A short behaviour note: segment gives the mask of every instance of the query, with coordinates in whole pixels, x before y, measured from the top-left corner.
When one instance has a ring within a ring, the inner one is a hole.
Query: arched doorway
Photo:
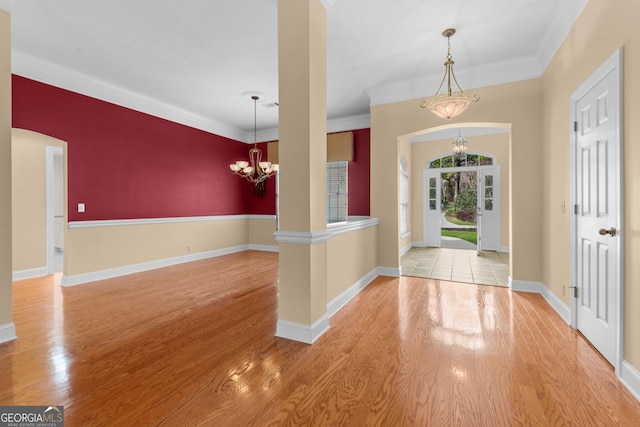
[[[509,271],[510,216],[510,160],[511,132],[509,124],[491,123],[465,123],[447,125],[415,132],[399,137],[401,154],[411,153],[407,157],[410,172],[411,240],[410,244],[401,241],[402,252],[401,263],[401,274],[407,273],[404,263],[407,247],[416,252],[429,246],[441,247],[442,234],[442,214],[444,210],[442,204],[442,173],[463,172],[473,173],[473,181],[477,184],[473,187],[475,208],[482,208],[481,215],[487,215],[481,219],[480,229],[484,225],[486,229],[480,242],[487,243],[482,257],[477,257],[475,250],[465,254],[465,262],[482,262],[489,259],[495,259],[499,264],[499,268],[503,273],[499,283],[485,282],[487,284],[495,284],[507,286]],[[454,164],[451,158],[453,151],[453,142],[460,133],[468,140],[467,162]],[[434,277],[441,279],[482,283],[482,281],[463,280],[455,262],[449,268],[449,277]],[[434,217],[430,220],[424,218],[435,213]],[[429,235],[434,236],[435,243],[430,240]],[[452,164],[448,167],[442,167],[447,162]],[[429,230],[430,225],[435,232]],[[430,178],[435,178],[433,184]]]

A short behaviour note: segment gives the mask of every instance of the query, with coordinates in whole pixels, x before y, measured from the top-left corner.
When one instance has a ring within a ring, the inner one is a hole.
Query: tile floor
[[[443,248],[413,248],[401,257],[401,263],[402,275],[471,283],[501,286],[508,286],[508,253],[483,251],[479,257],[474,250]]]

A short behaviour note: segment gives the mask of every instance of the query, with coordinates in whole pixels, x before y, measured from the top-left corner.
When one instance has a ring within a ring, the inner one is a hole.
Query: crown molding
[[[469,70],[456,71],[456,78],[461,82],[461,86],[468,94],[471,89],[524,80],[540,77],[543,70],[539,61],[535,56],[528,56],[482,65]],[[366,92],[370,98],[370,105],[378,105],[432,96],[442,79],[442,74],[419,79],[415,79],[367,88]]]
[[[14,74],[121,106],[225,137],[241,141],[245,140],[245,132],[229,125],[204,117],[139,94],[109,83],[24,53],[12,48],[12,70]]]
[[[543,68],[546,69],[560,47],[589,0],[565,0],[558,3],[558,7],[554,16],[548,26],[546,32],[542,38],[537,52],[537,56]]]
[[[370,114],[361,114],[363,115],[358,115],[332,119],[327,120],[327,133],[333,133],[359,129],[370,128]],[[279,128],[271,128],[257,131],[257,141],[274,141],[279,139]],[[245,140],[249,141],[253,136],[252,132],[247,134],[247,138]]]

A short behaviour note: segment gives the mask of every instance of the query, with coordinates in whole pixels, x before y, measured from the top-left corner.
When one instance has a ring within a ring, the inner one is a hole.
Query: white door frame
[[[467,154],[476,154],[493,158],[493,165],[487,165],[464,166],[441,168],[429,168],[431,162],[443,156],[441,155],[427,161],[426,167],[423,171],[423,246],[427,246],[427,243],[431,241],[428,236],[429,230],[429,222],[428,218],[429,206],[429,171],[436,171],[438,192],[437,193],[437,203],[438,221],[440,221],[441,215],[441,174],[448,172],[477,172],[479,177],[481,170],[493,168],[499,176],[500,170],[500,165],[496,164],[496,158],[494,154],[484,152],[472,151]],[[500,208],[501,196],[498,194],[497,201],[497,243],[496,250],[500,249],[501,229],[501,221],[502,221]],[[440,231],[438,231],[438,239],[439,243],[437,247],[441,247],[441,240]],[[499,180],[497,188],[499,194],[501,190]],[[438,222],[438,230],[441,228],[440,222]]]
[[[618,279],[615,285],[615,303],[617,311],[616,328],[616,353],[614,367],[616,372],[619,377],[623,353],[624,285],[624,243],[624,224],[623,220],[624,208],[623,193],[622,118],[623,114],[622,85],[623,80],[622,49],[618,49],[571,95],[571,121],[570,150],[571,196],[572,215],[570,220],[571,224],[571,245],[570,252],[571,268],[570,275],[572,287],[577,286],[577,229],[576,210],[577,192],[576,162],[577,132],[572,124],[577,122],[576,103],[593,87],[608,74],[613,73],[619,93],[618,99],[617,112],[615,119],[616,135],[614,142],[617,146],[618,157],[617,161],[618,171],[614,184],[618,202],[616,219],[618,236],[615,243],[618,255],[618,261],[616,267],[616,275]],[[571,326],[577,330],[577,315],[578,309],[576,296],[571,297]]]
[[[53,274],[55,269],[54,254],[55,254],[54,239],[54,232],[55,226],[54,222],[55,200],[54,181],[55,183],[54,164],[54,156],[57,155],[63,156],[64,151],[62,147],[46,145],[46,243],[47,265],[47,270],[48,274]],[[63,204],[67,201],[63,200]]]

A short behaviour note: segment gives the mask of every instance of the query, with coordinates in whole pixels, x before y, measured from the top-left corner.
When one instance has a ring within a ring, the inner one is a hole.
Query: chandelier
[[[455,76],[453,69],[454,62],[450,52],[450,37],[456,33],[455,29],[451,28],[446,30],[441,34],[447,38],[448,47],[447,60],[444,64],[445,66],[445,74],[435,94],[429,103],[422,101],[419,106],[427,109],[437,116],[448,119],[456,116],[463,112],[471,103],[479,101],[479,96],[475,95],[470,99],[460,87]],[[446,91],[441,92],[445,81],[447,82]],[[457,91],[452,90],[452,79],[455,84]]]
[[[453,149],[454,157],[462,158],[462,157],[466,155],[467,149],[467,140],[463,137],[462,137],[459,129],[459,136],[455,138],[455,139],[452,144],[453,144]]]
[[[255,94],[250,97],[254,102],[254,147],[249,150],[249,161],[237,161],[229,166],[232,172],[242,177],[255,184],[256,188],[261,188],[260,194],[264,192],[264,180],[278,173],[280,165],[271,163],[267,161],[262,161],[262,152],[257,146],[257,101],[261,98]]]

